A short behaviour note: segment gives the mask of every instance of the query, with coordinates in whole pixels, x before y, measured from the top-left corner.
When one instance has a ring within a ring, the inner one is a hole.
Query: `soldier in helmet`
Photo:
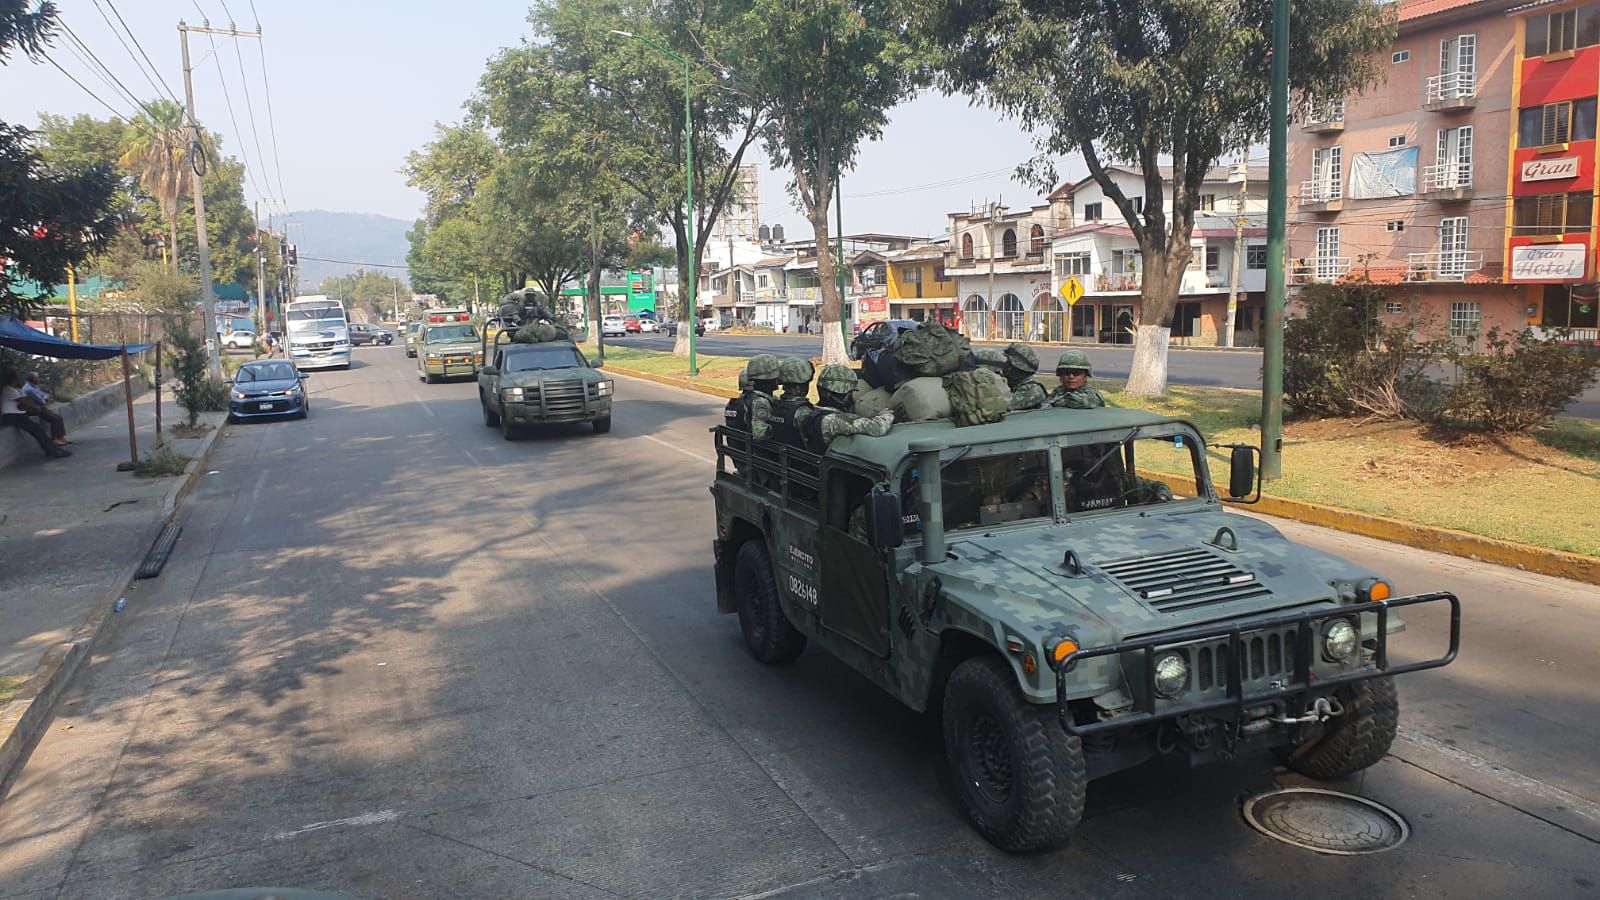
[[[809,359],[802,357],[785,357],[779,362],[778,379],[784,392],[766,405],[767,422],[771,429],[764,436],[796,446],[800,445],[802,440],[798,425],[798,418],[812,406],[809,396],[810,384],[815,370]]]
[[[807,450],[821,454],[835,438],[847,435],[883,436],[889,432],[894,420],[893,410],[885,410],[873,417],[862,416],[851,412],[854,406],[853,395],[859,386],[856,373],[846,365],[833,364],[824,367],[817,382],[819,398],[818,404],[804,411],[797,422]]]
[[[1031,346],[1014,341],[1003,350],[1005,364],[1001,371],[1012,391],[1011,410],[1028,410],[1041,408],[1046,402],[1046,391],[1034,378],[1039,366],[1038,354]]]
[[[749,400],[750,382],[747,370],[741,370],[737,377],[737,385],[740,392],[738,397],[730,398],[725,406],[724,414],[725,418],[724,424],[733,429],[746,432],[750,431],[749,406]]]
[[[751,386],[747,390],[750,431],[755,438],[769,438],[772,431],[772,405],[775,401],[774,394],[778,387],[780,375],[780,362],[776,356],[769,354],[760,354],[751,358],[745,370]]]
[[[1089,387],[1087,383],[1092,374],[1092,368],[1086,354],[1080,350],[1066,350],[1059,358],[1055,371],[1060,380],[1060,386],[1051,392],[1046,399],[1045,405],[1054,408],[1087,409],[1107,406],[1104,397],[1097,389]]]

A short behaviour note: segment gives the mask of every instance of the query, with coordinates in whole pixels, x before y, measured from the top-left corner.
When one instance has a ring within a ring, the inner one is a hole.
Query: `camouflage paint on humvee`
[[[1391,675],[1448,663],[1456,651],[1455,615],[1448,654],[1400,666],[1388,659],[1388,637],[1404,627],[1394,609],[1420,602],[1458,603],[1447,593],[1388,600],[1389,585],[1361,566],[1290,541],[1268,523],[1226,511],[1209,475],[1205,443],[1192,424],[1139,411],[1107,409],[1015,411],[996,424],[957,428],[947,421],[896,425],[888,436],[839,438],[820,456],[720,427],[716,431],[716,580],[719,612],[738,614],[750,652],[767,662],[785,661],[814,641],[912,709],[944,712],[946,744],[963,808],[984,836],[1007,850],[1060,846],[1078,822],[1085,781],[1138,764],[1159,753],[1184,752],[1198,764],[1251,746],[1282,748],[1288,764],[1315,776],[1332,777],[1372,765],[1388,751],[1398,713]],[[1255,483],[1252,455],[1236,450],[1233,485]],[[1140,464],[1186,473],[1177,495]]]

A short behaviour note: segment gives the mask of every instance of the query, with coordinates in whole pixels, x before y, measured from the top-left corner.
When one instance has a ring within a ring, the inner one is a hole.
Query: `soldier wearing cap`
[[[1039,356],[1031,346],[1014,341],[1003,352],[1005,364],[1001,371],[1012,391],[1011,410],[1028,410],[1041,408],[1045,403],[1047,395],[1043,386],[1034,379],[1039,367]]]
[[[1098,390],[1088,386],[1087,382],[1092,375],[1092,368],[1086,354],[1080,350],[1069,350],[1062,353],[1055,370],[1061,384],[1046,397],[1045,406],[1053,408],[1088,409],[1106,406],[1105,398]]]
[[[817,382],[819,398],[818,404],[801,412],[797,424],[807,450],[821,454],[835,438],[848,435],[884,436],[889,432],[894,420],[893,410],[886,410],[873,417],[862,416],[851,412],[854,406],[853,395],[858,387],[858,380],[855,372],[847,366],[835,364],[824,367]]]

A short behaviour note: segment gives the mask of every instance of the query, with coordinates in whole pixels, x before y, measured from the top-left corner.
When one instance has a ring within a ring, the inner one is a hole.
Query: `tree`
[[[932,7],[932,30],[942,48],[945,87],[970,92],[1020,121],[1033,133],[1040,155],[1019,169],[1046,190],[1055,180],[1051,159],[1079,152],[1099,186],[1122,214],[1138,242],[1143,261],[1140,316],[1128,393],[1156,395],[1166,390],[1167,350],[1182,274],[1191,257],[1190,242],[1202,179],[1224,152],[1261,141],[1268,131],[1272,4],[1253,0],[977,0]],[[1395,34],[1394,6],[1363,0],[1296,0],[1291,26],[1290,79],[1292,89],[1306,96],[1341,97],[1371,84],[1379,72],[1370,54],[1389,45]],[[1108,160],[1137,164],[1145,181],[1142,209],[1106,174]],[[1171,159],[1170,179],[1165,178],[1161,158]]]
[[[169,228],[169,251],[173,266],[177,264],[177,238],[179,203],[183,194],[185,177],[190,161],[189,131],[183,108],[173,101],[157,99],[146,104],[128,125],[123,137],[120,163],[133,172],[140,184],[158,203]]]
[[[410,186],[423,190],[425,201],[424,215],[409,233],[408,262],[413,285],[419,292],[435,294],[453,304],[466,305],[480,295],[480,280],[509,281],[509,277],[498,277],[487,227],[481,214],[479,194],[502,156],[492,137],[479,125],[471,122],[457,126],[436,125],[437,139],[408,155],[405,171]]]
[[[842,324],[843,300],[837,285],[837,261],[829,250],[829,213],[841,173],[853,167],[861,142],[880,136],[891,108],[912,95],[928,76],[917,13],[921,6],[908,0],[752,0],[737,29],[742,42],[738,54],[743,84],[748,83],[770,105],[773,127],[764,132],[766,149],[775,164],[791,170],[790,192],[813,227],[822,292],[823,360],[829,363],[846,361]]]
[[[316,293],[339,299],[349,308],[369,308],[380,319],[387,318],[400,297],[409,302],[411,290],[404,280],[379,272],[361,270],[354,274],[325,278]]]
[[[0,272],[0,313],[22,313],[32,308],[53,285],[65,280],[68,268],[81,262],[107,241],[117,224],[112,206],[117,177],[108,167],[95,165],[80,167],[59,164],[45,159],[32,131],[0,122],[0,257],[7,269]],[[47,0],[30,10],[24,3],[0,3],[0,63],[6,63],[16,49],[35,62],[43,59],[44,50],[56,32],[57,8]],[[14,284],[14,276],[34,281],[39,289],[30,292]]]

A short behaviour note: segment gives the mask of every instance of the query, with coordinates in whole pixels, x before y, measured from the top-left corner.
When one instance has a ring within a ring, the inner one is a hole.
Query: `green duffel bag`
[[[951,414],[951,405],[941,378],[929,376],[911,379],[899,387],[892,396],[891,400],[897,422],[910,422],[929,421],[949,418]]]
[[[958,371],[945,376],[941,382],[949,401],[952,419],[958,427],[998,422],[1002,420],[1011,402],[1011,392],[1004,378],[992,369],[982,367],[977,369]]]
[[[571,340],[570,333],[564,328],[550,322],[541,321],[526,325],[518,329],[513,338],[514,342],[521,343],[538,343]]]
[[[967,337],[949,329],[940,322],[932,321],[899,335],[889,352],[904,365],[921,376],[942,376],[956,371],[969,356],[971,343]]]
[[[883,387],[878,387],[856,395],[853,412],[859,415],[870,417],[876,416],[885,410],[893,407],[893,392]]]

